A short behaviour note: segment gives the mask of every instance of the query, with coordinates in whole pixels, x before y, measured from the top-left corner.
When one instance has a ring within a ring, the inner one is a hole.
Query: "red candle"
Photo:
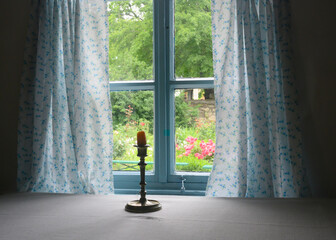
[[[145,146],[146,144],[146,139],[145,132],[143,131],[139,131],[137,134],[137,145],[140,146]]]

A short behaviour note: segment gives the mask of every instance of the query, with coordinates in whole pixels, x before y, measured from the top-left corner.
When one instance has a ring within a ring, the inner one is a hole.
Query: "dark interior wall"
[[[336,2],[332,0],[291,0],[292,24],[292,30],[293,44],[295,56],[295,72],[300,88],[301,99],[305,105],[305,112],[303,120],[304,124],[304,135],[306,156],[309,160],[309,164],[310,180],[314,196],[336,197],[336,159],[335,155],[336,143],[336,76],[336,26]]]
[[[19,95],[19,86],[21,71],[23,60],[23,54],[26,31],[27,23],[29,12],[29,0],[2,0],[0,3],[0,35],[0,78],[1,82],[0,93],[0,107],[1,111],[0,124],[0,132],[1,136],[0,141],[0,192],[8,192],[15,191],[16,187],[16,156],[17,134],[18,109]]]
[[[315,196],[329,196],[336,197],[336,159],[334,154],[336,133],[336,65],[335,58],[336,54],[335,35],[336,12],[335,1],[330,0],[292,0],[292,8],[293,42],[296,66],[295,71],[300,88],[301,100],[305,104],[304,125],[305,144],[311,175],[310,179]],[[0,145],[0,192],[15,191],[16,167],[17,124],[18,116],[19,84],[23,58],[23,53],[27,22],[29,13],[29,1],[13,0],[9,1],[0,1],[0,27],[1,31],[0,46],[0,73],[2,85],[0,89],[0,107],[1,111],[0,124],[1,132]]]

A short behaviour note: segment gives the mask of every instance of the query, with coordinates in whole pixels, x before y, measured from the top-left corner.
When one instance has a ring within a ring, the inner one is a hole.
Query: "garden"
[[[153,55],[153,0],[124,0],[122,1],[109,1],[108,6],[109,36],[109,77],[111,82],[126,81],[154,80]],[[215,148],[215,112],[210,110],[214,103],[214,98],[209,97],[209,89],[175,89],[175,162],[177,171],[189,171],[206,172],[211,170]],[[174,0],[174,62],[175,78],[208,78],[213,76],[211,17],[211,0]],[[113,124],[113,141],[114,145],[113,158],[113,164],[114,170],[124,170],[129,171],[138,170],[136,151],[135,147],[137,131],[142,130],[146,132],[147,142],[150,146],[146,160],[147,164],[147,170],[152,170],[154,163],[154,101],[153,91],[120,91],[111,93]]]
[[[137,132],[141,130],[145,131],[148,145],[150,145],[146,159],[148,165],[146,169],[150,171],[153,169],[154,159],[154,128],[153,119],[154,113],[153,108],[154,104],[152,91],[129,91],[125,92],[111,92],[111,96],[113,119],[113,140],[114,145],[113,158],[113,169],[127,171],[138,170],[137,164],[139,160],[135,148]],[[179,90],[180,94],[175,97],[175,155],[176,171],[207,172],[211,170],[215,149],[215,125],[214,116],[200,117],[200,113],[204,100],[202,95],[199,100],[200,104],[196,107],[192,106],[185,98],[186,90]]]

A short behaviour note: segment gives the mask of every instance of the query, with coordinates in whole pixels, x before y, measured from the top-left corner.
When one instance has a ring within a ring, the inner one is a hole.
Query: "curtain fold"
[[[21,94],[19,114],[18,141],[18,175],[17,182],[19,191],[75,193],[92,193],[107,194],[113,192],[112,160],[112,119],[110,105],[108,77],[108,25],[106,11],[106,2],[102,0],[46,0],[42,1],[32,1],[32,7],[26,44],[24,67],[21,85]]]
[[[309,191],[302,157],[302,140],[300,126],[300,115],[291,67],[291,57],[289,33],[290,28],[289,3],[285,0],[212,0],[213,49],[216,109],[216,149],[212,172],[209,178],[206,194],[210,196],[241,197],[299,197],[308,195]]]

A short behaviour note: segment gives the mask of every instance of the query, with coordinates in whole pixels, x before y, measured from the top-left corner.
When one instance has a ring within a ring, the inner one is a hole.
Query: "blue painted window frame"
[[[153,21],[154,33],[154,77],[155,81],[126,81],[110,82],[110,91],[125,91],[150,90],[154,91],[154,121],[155,131],[154,135],[155,143],[154,155],[155,159],[154,172],[146,172],[146,179],[147,185],[146,189],[149,194],[165,194],[188,195],[204,195],[209,173],[183,172],[175,172],[174,113],[174,89],[201,88],[214,88],[213,78],[175,79],[174,68],[174,0],[153,0],[153,7],[154,17]],[[139,190],[139,172],[123,171],[113,171],[114,177],[115,193],[124,194],[136,194]],[[184,184],[186,190],[181,192],[182,178],[186,180]]]

